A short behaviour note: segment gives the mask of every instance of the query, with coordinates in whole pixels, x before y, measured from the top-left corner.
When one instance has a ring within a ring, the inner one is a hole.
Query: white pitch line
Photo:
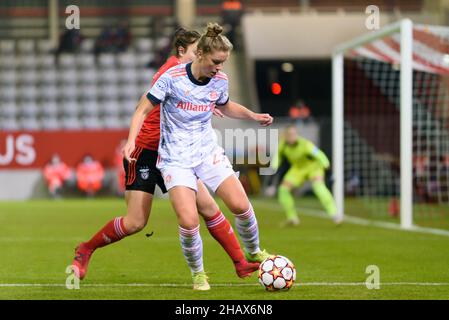
[[[350,223],[358,225],[379,227],[380,228],[391,229],[400,231],[424,233],[428,234],[439,235],[449,237],[449,231],[440,229],[430,228],[425,227],[413,226],[409,229],[403,229],[397,224],[389,222],[377,221],[346,215],[345,214],[343,223]],[[303,215],[313,217],[325,219],[332,219],[323,211],[318,209],[302,207],[297,207],[298,211],[299,209]],[[252,199],[251,202],[256,203],[258,202],[262,204],[266,207],[267,206],[274,210],[278,211],[282,211],[282,208],[278,205],[271,202],[258,199]]]
[[[191,284],[185,284],[163,283],[159,284],[143,283],[122,283],[124,284],[117,283],[103,284],[97,283],[99,284],[80,284],[80,287],[156,287],[191,287]],[[297,282],[294,286],[334,286],[336,287],[341,286],[366,286],[366,282]],[[431,282],[386,282],[378,284],[381,286],[449,286],[449,282],[439,282],[435,283]],[[65,287],[65,284],[57,283],[9,283],[0,284],[0,287]],[[260,284],[254,283],[219,283],[215,284],[211,283],[211,287],[249,287],[260,286]]]

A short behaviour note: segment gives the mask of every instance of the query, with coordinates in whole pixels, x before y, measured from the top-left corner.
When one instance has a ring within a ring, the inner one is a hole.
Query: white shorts
[[[161,166],[160,169],[167,191],[176,186],[185,186],[197,191],[197,180],[199,179],[214,192],[215,192],[224,180],[235,173],[229,160],[225,154],[224,150],[220,147],[217,147],[205,160],[195,167],[191,168],[185,168],[170,166]]]

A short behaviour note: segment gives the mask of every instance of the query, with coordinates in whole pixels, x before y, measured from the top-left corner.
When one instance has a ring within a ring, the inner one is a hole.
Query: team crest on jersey
[[[216,100],[218,97],[218,93],[215,91],[211,91],[210,94],[210,99],[212,100]]]
[[[150,172],[149,168],[143,168],[139,170],[141,177],[143,180],[147,180],[149,177],[149,170]]]

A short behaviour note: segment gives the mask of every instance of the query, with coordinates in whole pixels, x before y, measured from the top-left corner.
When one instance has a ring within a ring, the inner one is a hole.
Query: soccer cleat
[[[300,223],[300,219],[297,217],[292,217],[294,218],[289,218],[283,222],[281,226],[283,227],[298,226]]]
[[[81,243],[80,245],[76,247],[75,252],[75,257],[72,263],[74,273],[80,280],[84,279],[85,275],[86,275],[89,262],[91,256],[93,252],[92,250],[85,247],[84,243]]]
[[[337,225],[337,226],[342,224],[344,219],[343,215],[335,215],[333,218],[334,223]]]
[[[245,278],[251,276],[251,274],[257,270],[258,270],[260,263],[256,262],[256,263],[247,262],[246,260],[244,261],[235,263],[235,267],[237,275],[241,278]]]
[[[208,282],[208,278],[205,272],[203,271],[199,272],[194,273],[192,277],[193,281],[193,290],[205,291],[210,290],[210,286]]]
[[[245,250],[245,257],[248,262],[258,262],[260,263],[264,261],[264,260],[272,255],[266,252],[266,250],[260,251],[254,254],[251,254]]]

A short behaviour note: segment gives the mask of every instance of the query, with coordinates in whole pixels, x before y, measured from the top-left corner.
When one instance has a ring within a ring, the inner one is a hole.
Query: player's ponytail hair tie
[[[216,23],[212,24],[208,24],[207,31],[205,35],[207,37],[212,37],[212,38],[216,37],[220,34],[222,33],[223,29],[221,26]]]
[[[213,51],[232,51],[233,46],[227,38],[227,37],[222,34],[223,30],[223,27],[216,23],[208,23],[206,31],[201,38],[198,44],[198,50],[205,54],[209,53]]]

